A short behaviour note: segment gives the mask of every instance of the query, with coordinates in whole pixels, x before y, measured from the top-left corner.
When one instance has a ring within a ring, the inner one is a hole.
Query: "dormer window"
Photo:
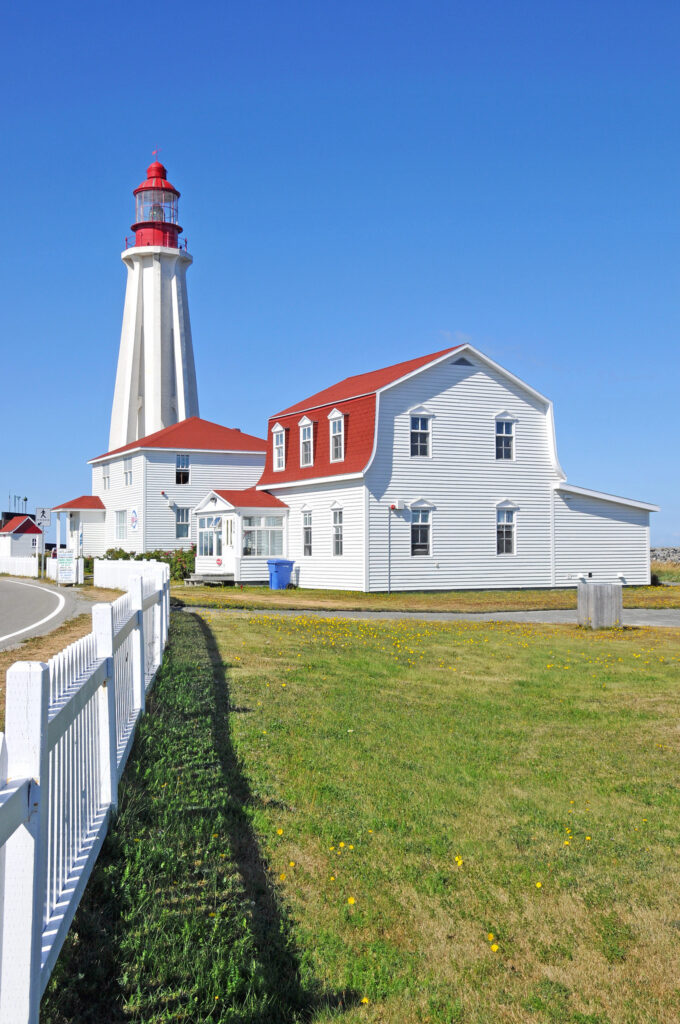
[[[496,417],[495,445],[496,460],[514,460],[514,429],[515,421],[511,414],[502,413]]]
[[[277,422],[272,429],[273,437],[273,469],[276,471],[281,471],[285,469],[285,431]]]
[[[344,415],[337,409],[333,409],[329,416],[330,444],[330,462],[336,462],[343,461],[345,444],[344,435]]]
[[[313,426],[310,420],[306,416],[299,422],[300,434],[300,467],[313,466]]]

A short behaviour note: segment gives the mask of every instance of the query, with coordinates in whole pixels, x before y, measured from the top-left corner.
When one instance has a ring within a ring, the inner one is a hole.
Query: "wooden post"
[[[41,988],[41,942],[47,871],[47,830],[49,818],[47,728],[49,697],[49,672],[46,664],[38,662],[17,662],[7,671],[6,710],[7,773],[10,779],[31,778],[27,821],[9,839],[5,847],[5,878],[2,932],[4,937],[2,961],[0,965],[0,1024],[38,1024]]]
[[[129,589],[132,610],[137,612],[137,624],[132,636],[132,661],[134,706],[143,713],[145,709],[145,658],[144,635],[143,596],[143,576],[135,576],[130,580]]]
[[[99,689],[99,706],[101,801],[104,806],[110,805],[114,812],[117,808],[118,768],[114,665],[113,656],[113,613],[111,603],[96,604],[92,610],[93,628],[95,634],[97,658],[107,658],[107,680]]]

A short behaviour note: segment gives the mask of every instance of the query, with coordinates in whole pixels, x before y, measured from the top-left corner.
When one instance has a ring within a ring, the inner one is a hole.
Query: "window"
[[[103,466],[103,475],[102,477],[103,489],[106,490],[110,489],[110,465]]]
[[[283,552],[283,516],[243,516],[243,556],[262,557],[270,557],[281,556]]]
[[[273,462],[274,471],[280,471],[285,469],[285,432],[282,430],[275,430],[273,434],[273,451],[274,455]]]
[[[411,555],[430,555],[430,510],[424,509],[413,509],[411,512]]]
[[[123,464],[124,474],[124,485],[128,486],[132,485],[132,459],[125,459]]]
[[[184,485],[189,484],[190,456],[187,454],[182,454],[178,453],[176,456],[176,485]]]
[[[302,522],[303,526],[303,556],[312,556],[312,515],[311,510],[307,512],[303,512]]]
[[[344,417],[338,410],[334,409],[329,416],[330,426],[330,462],[338,462],[344,460]]]
[[[514,554],[514,543],[515,509],[497,509],[497,554]]]
[[[514,424],[512,420],[506,419],[496,419],[496,460],[513,460],[513,450]]]
[[[343,553],[343,509],[334,509],[332,514],[333,518],[332,533],[333,531],[333,556],[341,556]]]
[[[310,421],[305,417],[300,423],[300,467],[313,465],[313,427]]]
[[[116,511],[116,540],[122,540],[126,539],[127,533],[127,510]]]
[[[198,555],[202,557],[220,557],[222,554],[222,516],[204,516],[199,518],[198,529]]]
[[[411,457],[429,457],[430,453],[430,418],[426,416],[411,416]]]
[[[176,507],[176,539],[189,538],[190,508],[186,507]]]

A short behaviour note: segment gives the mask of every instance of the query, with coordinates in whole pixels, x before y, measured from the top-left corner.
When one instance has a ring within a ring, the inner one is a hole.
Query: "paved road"
[[[577,610],[513,611],[503,611],[483,613],[451,612],[400,612],[323,610],[261,609],[253,610],[225,608],[221,609],[185,606],[182,610],[186,612],[200,612],[206,614],[277,615],[296,616],[300,615],[333,618],[388,620],[407,619],[450,622],[461,621],[500,621],[557,624],[577,624]],[[623,626],[650,626],[680,629],[680,609],[623,609]]]
[[[49,633],[68,618],[90,609],[92,603],[69,588],[59,587],[34,580],[23,581],[0,577],[0,649],[12,648],[28,637]]]

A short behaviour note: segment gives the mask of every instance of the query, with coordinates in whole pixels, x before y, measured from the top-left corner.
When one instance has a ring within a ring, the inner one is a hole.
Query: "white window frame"
[[[329,446],[330,462],[335,463],[344,461],[345,455],[345,418],[343,413],[337,409],[333,409],[328,417],[329,423]],[[335,441],[339,439],[339,454],[335,455]]]
[[[102,466],[102,484],[103,490],[110,490],[110,464]]]
[[[302,551],[303,557],[312,557],[313,549],[313,524],[312,511],[308,509],[302,509]],[[307,544],[307,536],[309,541]],[[307,546],[310,549],[307,551]]]
[[[197,525],[197,557],[208,558],[222,557],[222,515],[199,515]]]
[[[191,462],[189,453],[176,453],[176,469],[175,484],[178,486],[189,486],[191,479]],[[179,474],[187,473],[187,479],[180,481],[178,478]]]
[[[273,470],[277,472],[285,470],[285,429],[277,422],[272,429],[272,460]]]
[[[410,539],[410,551],[411,557],[429,557],[432,553],[432,511],[431,507],[418,506],[411,508],[411,519],[410,526],[411,530]],[[414,527],[427,526],[428,551],[414,551],[414,546],[413,533]]]
[[[343,507],[335,505],[331,507],[331,526],[332,548],[332,555],[335,557],[342,557],[344,553],[344,524]]]
[[[122,510],[116,510],[115,515],[115,540],[127,540],[127,509]]]
[[[432,424],[434,416],[430,410],[423,406],[419,406],[408,410],[409,422],[409,456],[413,459],[428,459],[432,458],[433,446],[433,437]],[[420,436],[425,435],[427,439],[427,453],[413,453],[414,433]],[[418,420],[418,425],[414,427],[414,420]],[[423,422],[427,424],[423,428]]]
[[[245,558],[271,558],[282,557],[283,551],[284,515],[261,513],[257,514],[244,515],[242,521],[242,531],[241,556]],[[249,534],[251,538],[250,550],[246,551],[246,541]],[[273,546],[279,550],[272,550]],[[273,544],[274,539],[277,543]]]
[[[511,557],[517,555],[517,526],[518,520],[517,513],[520,507],[515,503],[508,499],[496,505],[496,553],[497,557]],[[500,533],[500,529],[503,528],[503,536],[507,538],[507,527],[510,527],[511,551],[499,551]]]
[[[494,419],[494,451],[495,461],[500,462],[514,462],[516,458],[516,434],[515,425],[518,419],[506,410],[496,415]],[[510,438],[510,456],[498,456],[499,448],[498,443],[500,438],[505,439]],[[499,424],[504,424],[503,432],[499,432]],[[506,430],[508,424],[511,430]]]
[[[190,520],[191,508],[175,506],[175,515],[176,539],[189,539],[190,535]],[[186,533],[179,533],[180,528],[186,528]],[[180,521],[180,513],[182,513],[182,517]]]
[[[299,421],[300,441],[300,468],[307,468],[314,465],[314,450],[313,423],[306,416]],[[309,456],[308,460],[304,458],[307,450],[306,445],[310,445],[308,451]]]
[[[123,460],[123,468],[124,486],[131,486],[133,478],[132,463],[132,458],[128,458]]]

